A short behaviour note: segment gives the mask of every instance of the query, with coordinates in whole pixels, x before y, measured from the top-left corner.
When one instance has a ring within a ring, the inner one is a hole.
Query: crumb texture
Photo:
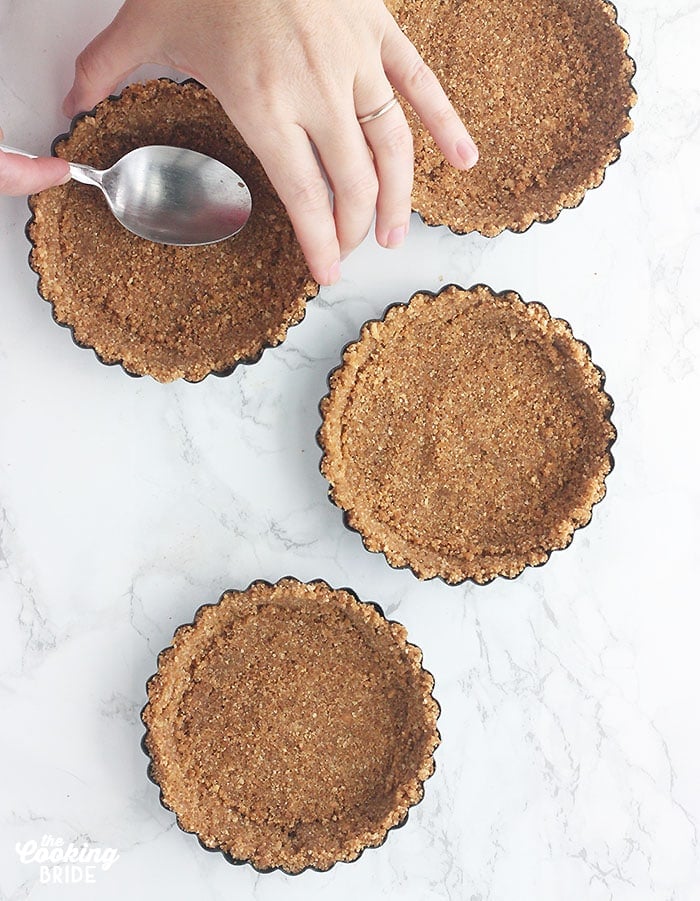
[[[331,484],[332,498],[346,513],[348,524],[360,532],[369,550],[382,551],[393,566],[409,566],[421,578],[441,577],[452,584],[468,579],[486,583],[497,575],[516,576],[525,566],[544,562],[552,550],[568,545],[576,528],[590,521],[592,506],[605,494],[604,480],[612,465],[610,447],[616,434],[609,418],[613,404],[602,388],[603,374],[592,364],[587,346],[575,339],[565,321],[552,319],[541,304],[525,304],[513,291],[497,295],[483,285],[466,291],[451,285],[437,295],[417,294],[409,304],[390,308],[383,321],[367,323],[358,341],[346,350],[342,365],[331,377],[329,394],[322,402],[323,423],[318,437],[324,451],[322,471]]]
[[[99,190],[73,181],[31,197],[33,215],[28,232],[33,245],[31,264],[38,274],[40,294],[52,304],[55,320],[70,327],[77,343],[94,349],[104,363],[121,363],[131,374],[148,375],[164,383],[181,377],[196,382],[211,372],[227,372],[240,361],[255,359],[264,348],[283,341],[288,327],[303,318],[307,298],[316,292],[286,213],[261,167],[210,92],[194,82],[179,84],[162,79],[128,86],[118,99],[103,100],[94,113],[78,120],[67,138],[57,144],[56,155],[100,168],[109,167],[129,151],[148,144],[180,146],[208,154],[233,168],[249,184],[254,208],[245,229],[229,240],[204,247],[179,247],[156,244],[132,235],[115,220]]]
[[[421,666],[420,650],[407,643],[404,627],[383,618],[371,605],[361,604],[349,591],[335,590],[321,582],[306,584],[287,578],[276,584],[256,583],[244,592],[227,592],[218,604],[202,608],[193,625],[178,629],[172,647],[160,655],[157,675],[148,683],[149,702],[143,713],[154,778],[161,787],[164,803],[176,812],[181,827],[198,835],[202,842],[265,870],[278,867],[292,874],[310,866],[325,870],[338,860],[354,860],[365,847],[381,844],[388,830],[404,820],[409,807],[422,799],[422,783],[433,771],[432,754],[439,741],[436,725],[438,707],[431,695],[433,679]]]
[[[414,134],[416,156],[413,206],[429,224],[445,224],[460,232],[476,230],[489,237],[507,228],[521,232],[536,220],[550,221],[565,207],[578,205],[586,190],[601,183],[606,167],[619,156],[620,141],[633,127],[628,113],[636,99],[631,83],[635,65],[627,54],[628,36],[617,24],[614,7],[604,0],[392,0],[388,5],[401,26],[438,77],[480,149],[478,166],[466,174],[448,165],[433,140],[408,104],[403,104]]]

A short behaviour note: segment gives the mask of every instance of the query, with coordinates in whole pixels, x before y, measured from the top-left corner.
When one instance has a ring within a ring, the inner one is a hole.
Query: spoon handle
[[[70,176],[76,181],[86,184],[102,188],[102,179],[104,172],[87,165],[70,162],[69,165]]]
[[[0,144],[0,150],[5,152],[22,156],[28,158],[36,160],[37,156],[24,151],[5,144]]]

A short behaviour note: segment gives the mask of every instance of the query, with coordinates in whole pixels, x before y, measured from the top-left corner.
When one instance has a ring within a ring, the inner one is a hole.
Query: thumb
[[[52,157],[30,159],[10,152],[6,153],[0,150],[0,195],[6,194],[17,196],[32,194],[52,186],[64,183],[70,179],[68,164],[64,160]]]
[[[79,55],[76,61],[74,83],[63,104],[63,112],[69,117],[90,109],[114,90],[116,86],[141,64],[147,62],[158,62],[154,46],[147,36],[153,32],[140,21],[138,13],[132,12],[135,6],[127,2],[120,10],[110,25],[94,38]]]

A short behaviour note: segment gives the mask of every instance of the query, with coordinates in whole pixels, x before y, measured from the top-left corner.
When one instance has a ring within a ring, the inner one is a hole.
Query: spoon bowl
[[[102,191],[113,214],[122,225],[140,237],[158,243],[186,246],[211,244],[233,236],[243,228],[249,217],[252,206],[251,195],[243,179],[225,164],[193,150],[161,145],[139,147],[128,153],[107,170],[101,170],[74,162],[68,163],[73,180],[98,187]],[[0,144],[0,149],[30,157],[34,156]]]

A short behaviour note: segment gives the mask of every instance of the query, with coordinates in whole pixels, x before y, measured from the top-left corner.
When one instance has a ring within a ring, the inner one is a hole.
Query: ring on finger
[[[382,116],[394,107],[398,102],[398,98],[394,95],[391,99],[374,111],[364,116],[358,117],[358,123],[362,125],[375,120]]]

